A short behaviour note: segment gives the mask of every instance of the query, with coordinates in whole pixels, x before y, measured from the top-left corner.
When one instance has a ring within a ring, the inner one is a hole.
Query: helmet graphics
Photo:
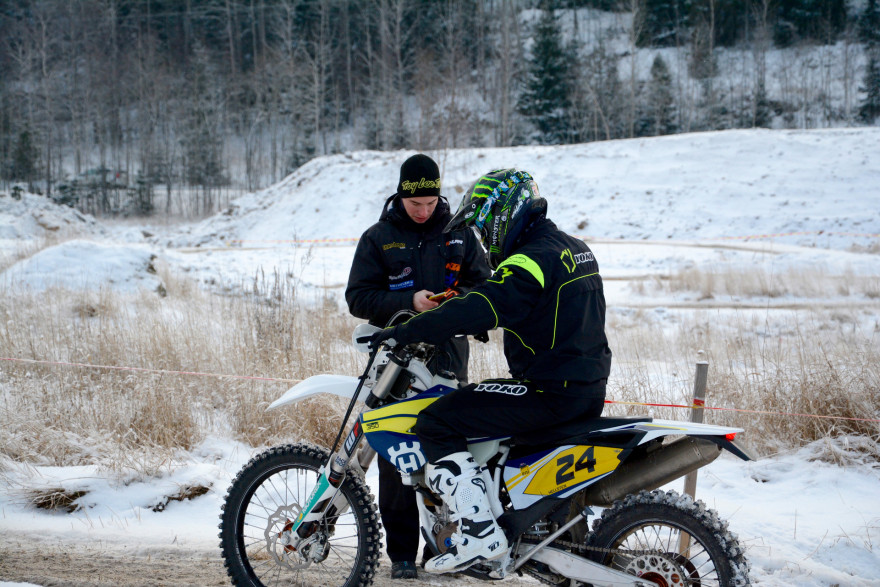
[[[546,213],[546,201],[540,196],[537,185],[529,173],[513,169],[494,170],[479,178],[475,183],[464,195],[457,211],[445,229],[445,233],[469,226],[477,232],[481,242],[488,253],[489,265],[494,269],[506,258],[510,255],[512,248],[521,232],[532,218]]]

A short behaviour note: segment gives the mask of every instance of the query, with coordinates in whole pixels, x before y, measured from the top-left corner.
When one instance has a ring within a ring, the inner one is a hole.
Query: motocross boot
[[[428,560],[424,567],[427,572],[438,573],[463,570],[480,561],[502,558],[508,550],[508,542],[503,531],[497,523],[491,511],[485,482],[480,474],[480,470],[469,452],[457,452],[442,458],[435,464],[427,464],[426,475],[430,489],[441,498],[450,511],[450,521],[458,521],[458,528],[447,540],[448,549],[443,553]]]

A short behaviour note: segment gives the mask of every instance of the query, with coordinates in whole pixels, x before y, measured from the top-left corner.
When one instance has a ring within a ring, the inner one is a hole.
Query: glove
[[[386,328],[376,332],[370,337],[369,345],[371,349],[375,350],[384,342],[395,337],[396,327],[391,328]]]

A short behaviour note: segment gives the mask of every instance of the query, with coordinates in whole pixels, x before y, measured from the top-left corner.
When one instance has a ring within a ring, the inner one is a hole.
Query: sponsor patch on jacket
[[[464,241],[461,239],[455,239],[448,241],[446,244],[447,247],[453,245],[460,244],[464,244]]]
[[[398,290],[405,289],[414,285],[414,280],[411,279],[403,282],[389,284],[389,289],[393,291]]]
[[[411,267],[406,267],[397,275],[393,275],[388,277],[389,281],[396,281],[404,278],[412,273]]]
[[[387,251],[387,250],[395,248],[404,249],[405,247],[405,243],[399,242],[393,242],[382,245],[382,247],[383,251]]]
[[[595,260],[592,252],[581,252],[573,254],[570,249],[564,249],[560,257],[561,260],[570,273],[574,272],[576,265],[584,263],[591,262]]]

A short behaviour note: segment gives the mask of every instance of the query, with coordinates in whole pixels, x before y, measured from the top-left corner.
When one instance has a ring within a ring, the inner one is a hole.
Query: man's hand
[[[413,308],[420,313],[438,306],[438,303],[427,298],[434,295],[433,292],[426,290],[417,291],[413,296]]]
[[[429,300],[437,302],[439,304],[459,294],[459,292],[451,288],[447,288],[446,290],[438,294],[432,295],[434,296],[429,296]]]
[[[394,337],[396,329],[396,326],[391,328],[386,328],[382,330],[375,332],[370,338],[369,344],[370,348],[374,350],[378,348],[382,343]]]

